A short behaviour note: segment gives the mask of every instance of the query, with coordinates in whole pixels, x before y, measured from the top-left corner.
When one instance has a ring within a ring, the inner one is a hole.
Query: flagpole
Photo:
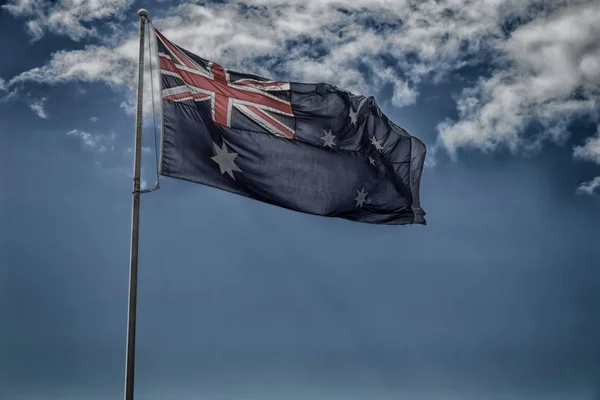
[[[148,14],[147,10],[141,8],[138,12],[140,19],[140,35],[137,103],[134,160],[133,183],[133,200],[130,257],[129,293],[128,302],[128,321],[126,363],[125,389],[124,400],[134,400],[135,353],[136,319],[137,291],[138,259],[139,225],[140,195],[141,154],[142,138],[142,112],[143,90],[144,48],[144,41],[145,25],[147,20]]]

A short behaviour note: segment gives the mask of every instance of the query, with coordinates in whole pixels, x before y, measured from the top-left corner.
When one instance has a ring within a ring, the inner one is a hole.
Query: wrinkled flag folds
[[[388,119],[372,97],[359,96],[325,83],[315,84],[282,82],[225,69],[214,62],[206,60],[172,43],[159,30],[154,30],[160,66],[163,119],[160,174],[199,183],[300,212],[377,224],[425,224],[424,212],[420,205],[419,190],[426,151],[424,144]]]

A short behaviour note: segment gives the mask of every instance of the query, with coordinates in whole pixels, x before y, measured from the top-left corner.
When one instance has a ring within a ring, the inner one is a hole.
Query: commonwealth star
[[[227,173],[231,178],[235,179],[233,172],[234,171],[242,172],[242,170],[236,165],[234,161],[238,154],[234,152],[229,153],[224,141],[221,148],[219,148],[216,143],[213,142],[213,147],[216,155],[210,158],[216,162],[219,166],[221,174]]]

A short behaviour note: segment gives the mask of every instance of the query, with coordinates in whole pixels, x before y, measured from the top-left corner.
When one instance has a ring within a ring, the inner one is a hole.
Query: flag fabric
[[[316,84],[281,82],[225,69],[216,63],[202,58],[172,43],[158,30],[154,29],[161,72],[162,116],[161,175],[199,183],[300,212],[378,224],[425,224],[424,212],[420,205],[419,190],[426,151],[424,144],[388,119],[372,97],[359,96],[325,83]]]

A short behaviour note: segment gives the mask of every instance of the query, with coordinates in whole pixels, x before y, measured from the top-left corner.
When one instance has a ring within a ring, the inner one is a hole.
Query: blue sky
[[[600,322],[598,316],[600,273],[600,146],[598,105],[600,98],[599,4],[592,1],[378,1],[256,0],[221,2],[12,0],[0,8],[0,48],[5,56],[0,64],[0,316],[0,399],[108,399],[123,395],[131,199],[131,178],[138,20],[136,9],[146,7],[155,25],[175,43],[227,67],[284,80],[329,82],[358,93],[375,95],[385,114],[428,145],[428,161],[422,178],[421,203],[427,214],[428,226],[376,226],[295,213],[207,187],[163,178],[160,191],[142,196],[136,393],[140,399],[598,399],[600,395]],[[151,187],[155,179],[150,92],[145,91],[144,186]]]

